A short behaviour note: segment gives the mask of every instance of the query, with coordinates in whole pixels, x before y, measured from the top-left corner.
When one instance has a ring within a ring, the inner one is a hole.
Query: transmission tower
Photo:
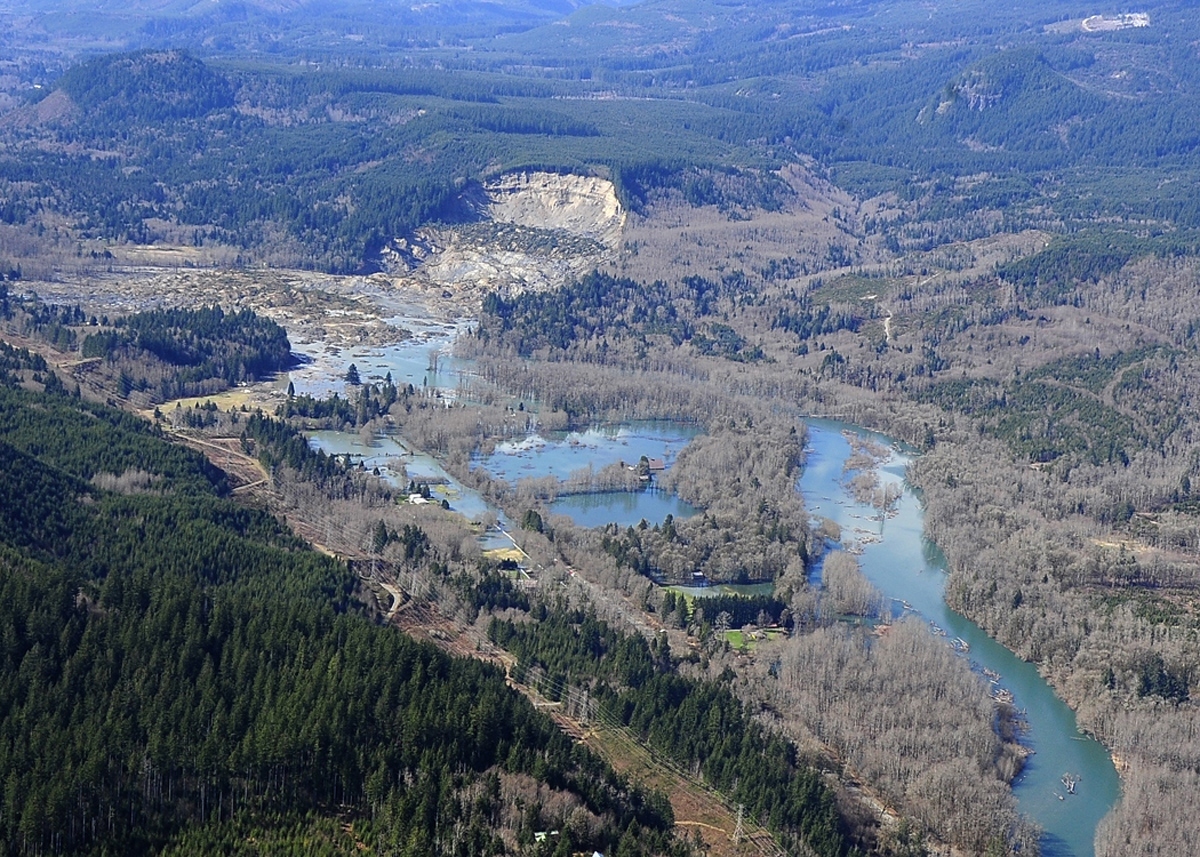
[[[732,841],[735,845],[740,843],[744,835],[744,827],[743,823],[744,805],[739,803],[738,808],[735,829],[732,837]]]

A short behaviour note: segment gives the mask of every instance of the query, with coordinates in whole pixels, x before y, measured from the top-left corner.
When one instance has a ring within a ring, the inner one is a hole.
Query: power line
[[[593,701],[589,712],[596,726],[601,728],[630,752],[637,755],[645,766],[663,775],[674,776],[707,794],[715,802],[733,815],[734,807],[725,795],[687,771],[673,759],[654,750],[637,732],[626,725],[607,708]],[[747,841],[764,857],[784,857],[785,853],[770,832],[755,825],[755,832],[747,834],[744,816],[744,804],[738,804],[733,842]],[[574,689],[566,681],[543,674],[537,685],[526,685],[540,694],[570,700]],[[798,843],[802,854],[815,857],[815,852],[802,840]]]

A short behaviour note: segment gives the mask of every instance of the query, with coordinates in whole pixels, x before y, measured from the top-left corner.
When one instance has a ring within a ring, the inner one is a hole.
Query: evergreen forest
[[[468,220],[458,201],[465,186],[503,173],[536,169],[597,175],[612,179],[625,206],[639,211],[665,193],[739,217],[747,208],[778,209],[791,201],[777,170],[805,158],[859,198],[892,194],[903,214],[860,224],[895,249],[929,249],[941,243],[1033,227],[1064,234],[1104,221],[1120,236],[1167,236],[1200,228],[1200,213],[1187,189],[1195,175],[1199,81],[1190,52],[1197,24],[1185,7],[1157,6],[1148,27],[1096,32],[1079,29],[1077,21],[1096,10],[1070,1],[1034,10],[989,9],[977,16],[926,13],[918,3],[817,6],[779,1],[748,6],[676,0],[665,4],[587,5],[563,20],[588,38],[567,44],[560,27],[533,20],[482,40],[463,16],[458,41],[436,45],[442,31],[396,21],[354,41],[332,62],[333,46],[276,36],[272,52],[209,48],[193,53],[195,27],[228,28],[229,22],[189,20],[124,37],[128,51],[87,56],[68,64],[38,56],[26,79],[40,82],[12,95],[25,104],[2,131],[7,157],[0,158],[0,218],[23,234],[85,243],[81,265],[106,266],[105,243],[171,242],[222,249],[230,261],[285,263],[336,272],[377,270],[381,247],[426,223]],[[32,263],[18,241],[3,260],[13,272]],[[269,25],[282,31],[302,23],[285,16]]]
[[[5,783],[0,830],[10,853],[210,853],[252,836],[283,844],[328,836],[328,846],[304,853],[338,853],[337,839],[323,819],[340,819],[354,839],[393,854],[508,854],[538,831],[568,820],[543,814],[538,801],[513,797],[525,781],[568,796],[587,822],[568,827],[558,847],[628,854],[669,853],[670,806],[621,778],[506,686],[501,672],[475,660],[455,659],[368,620],[345,565],[309,550],[267,513],[225,500],[224,476],[198,455],[166,441],[139,419],[69,396],[0,389],[0,452],[4,471],[0,545],[3,644],[0,656],[0,778]],[[97,474],[145,473],[141,488],[113,491],[96,488]]]
[[[0,852],[16,854],[370,853],[416,855],[734,855],[744,820],[754,846],[827,857],[1061,853],[1022,812],[1023,714],[956,640],[879,595],[854,559],[899,522],[908,487],[918,490],[929,553],[945,564],[944,601],[1037,670],[1120,767],[1121,794],[1083,854],[1142,857],[1195,851],[1200,770],[1200,402],[1200,21],[1192,3],[1155,0],[1126,15],[1079,0],[1008,4],[856,0],[456,0],[452,3],[105,3],[11,0],[0,14]],[[504,443],[533,455],[554,434],[663,419],[686,425],[688,439],[665,454],[505,482],[479,464]],[[888,433],[878,444],[855,430],[838,479],[861,507],[847,520],[798,490],[815,417]],[[696,511],[590,529],[555,511],[559,496],[654,488]],[[681,595],[694,582],[756,584],[771,595]],[[352,451],[329,455],[309,443],[313,431],[341,432]],[[903,475],[888,471],[896,448],[911,459]],[[390,438],[395,460],[365,463]]]

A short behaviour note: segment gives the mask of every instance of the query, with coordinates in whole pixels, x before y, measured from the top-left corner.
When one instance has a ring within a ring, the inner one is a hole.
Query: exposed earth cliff
[[[457,224],[424,227],[391,243],[383,252],[385,266],[393,273],[411,273],[433,285],[440,285],[458,295],[480,297],[492,290],[507,295],[558,288],[609,261],[620,247],[626,216],[611,181],[594,177],[537,172],[512,174],[483,185],[470,186],[460,200]]]

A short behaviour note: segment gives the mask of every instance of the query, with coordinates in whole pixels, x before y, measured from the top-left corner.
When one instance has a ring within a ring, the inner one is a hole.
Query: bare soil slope
[[[449,293],[478,300],[491,290],[507,295],[558,288],[611,260],[621,245],[626,218],[611,182],[602,178],[534,172],[507,175],[485,185],[468,188],[460,202],[463,222],[445,226],[427,226],[394,241],[384,251],[384,261],[391,274],[410,275],[432,286],[440,286]]]

